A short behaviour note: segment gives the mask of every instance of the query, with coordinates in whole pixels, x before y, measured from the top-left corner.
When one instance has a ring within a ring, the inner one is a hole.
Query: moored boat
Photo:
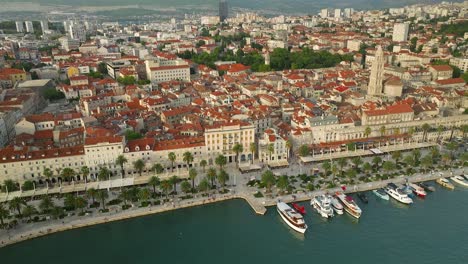
[[[413,203],[413,200],[403,191],[399,188],[395,188],[395,185],[388,184],[387,187],[384,188],[387,194],[394,199],[404,204],[409,204]]]
[[[421,187],[427,192],[434,192],[436,190],[435,187],[430,184],[426,182],[420,182],[422,183],[417,184]]]
[[[357,192],[357,196],[362,202],[367,204],[368,203],[368,199],[366,194],[362,192],[358,193]]]
[[[453,181],[458,184],[463,186],[468,187],[468,181],[462,176],[457,176],[459,175],[455,176],[454,176],[450,178]]]
[[[376,189],[372,191],[376,196],[384,200],[389,200],[389,196],[385,191],[384,189],[380,188],[381,189]]]
[[[300,205],[296,203],[292,203],[293,208],[298,212],[303,215],[306,214],[305,208],[304,206],[300,206]]]
[[[327,195],[327,196],[331,201],[331,203],[332,207],[336,214],[341,215],[343,214],[343,206],[336,197],[336,196]]]
[[[414,183],[408,183],[409,188],[413,191],[413,193],[420,197],[422,197],[424,198],[427,194],[423,187],[420,186]]]
[[[445,178],[440,178],[435,181],[442,186],[451,190],[452,190],[456,187],[454,185],[449,182],[450,181]]]
[[[336,196],[341,202],[344,206],[345,211],[349,213],[352,216],[356,218],[360,218],[362,211],[360,208],[350,196],[346,195],[341,192],[335,192]]]
[[[294,230],[298,232],[303,234],[307,230],[307,226],[305,223],[303,216],[297,212],[292,208],[290,206],[283,202],[277,202],[277,210],[279,214],[285,223]]]
[[[333,217],[334,215],[331,203],[331,200],[325,195],[320,195],[313,197],[311,200],[311,204],[322,217],[326,218]]]

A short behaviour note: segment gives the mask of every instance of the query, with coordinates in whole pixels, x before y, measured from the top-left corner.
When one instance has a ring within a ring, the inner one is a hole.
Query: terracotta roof
[[[95,145],[101,143],[118,143],[122,142],[123,138],[122,136],[104,136],[106,137],[101,137],[89,138],[87,137],[85,141],[85,145]]]

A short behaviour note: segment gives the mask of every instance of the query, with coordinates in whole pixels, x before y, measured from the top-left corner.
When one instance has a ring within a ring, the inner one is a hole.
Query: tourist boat
[[[389,200],[389,196],[385,191],[384,189],[380,188],[381,189],[376,189],[372,191],[376,196],[384,200]]]
[[[325,195],[318,195],[320,196],[316,196],[311,199],[311,204],[322,217],[326,218],[333,217],[334,215],[332,207],[330,198],[329,198]]]
[[[409,188],[412,189],[413,193],[420,197],[425,198],[427,194],[423,187],[420,186],[414,183],[408,183]]]
[[[305,208],[304,206],[300,206],[300,205],[296,203],[292,203],[293,208],[298,212],[303,215],[306,214]]]
[[[343,206],[335,196],[327,195],[327,196],[331,201],[331,203],[332,207],[336,214],[341,215],[343,214]]]
[[[364,203],[366,204],[368,203],[368,199],[365,193],[361,192],[362,193],[357,193],[358,198]]]
[[[279,214],[286,224],[294,230],[298,232],[303,234],[307,230],[307,226],[305,223],[303,216],[297,212],[292,208],[290,206],[283,202],[277,202],[277,210]]]
[[[431,184],[424,182],[420,182],[422,183],[417,184],[421,187],[427,192],[434,192],[436,190],[434,186],[430,185]]]
[[[399,188],[396,188],[396,185],[388,184],[387,187],[384,188],[387,194],[391,197],[400,202],[405,204],[409,204],[413,203],[413,200],[403,191]]]
[[[360,218],[362,211],[352,198],[352,197],[346,195],[341,192],[337,192],[335,193],[337,197],[341,202],[344,206],[345,211],[349,213],[352,216],[356,218]]]
[[[449,178],[456,183],[463,186],[468,187],[468,181],[464,178],[466,177],[460,176],[456,176]]]
[[[450,181],[445,178],[440,178],[436,180],[437,183],[446,188],[453,190],[455,187],[454,185],[449,182]]]

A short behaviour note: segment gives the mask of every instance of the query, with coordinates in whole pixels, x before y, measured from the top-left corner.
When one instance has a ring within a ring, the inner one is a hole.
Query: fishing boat
[[[343,206],[336,197],[336,196],[327,195],[327,196],[331,201],[331,203],[332,207],[336,214],[341,215],[343,214]]]
[[[389,196],[400,202],[404,204],[409,204],[413,203],[413,200],[403,191],[399,188],[395,188],[395,185],[388,184],[384,189]]]
[[[351,197],[346,195],[341,192],[335,192],[336,196],[341,202],[344,206],[345,211],[355,218],[360,218],[362,211],[360,208]]]
[[[427,194],[423,187],[420,186],[414,183],[408,183],[409,188],[413,191],[413,193],[420,197],[425,198]]]
[[[292,203],[293,208],[298,212],[303,215],[306,214],[305,208],[304,206],[300,206],[300,205],[296,203]]]
[[[436,190],[435,187],[430,184],[425,182],[420,182],[422,183],[417,184],[421,187],[427,192],[434,192]]]
[[[376,189],[372,191],[376,196],[384,200],[389,200],[389,196],[385,191],[384,189],[380,188],[381,189]]]
[[[311,200],[311,204],[322,217],[326,218],[330,218],[334,216],[333,209],[332,210],[331,200],[325,195],[320,195],[313,197]]]
[[[460,176],[456,175],[458,176],[454,176],[450,178],[453,181],[458,184],[463,186],[468,187],[468,181],[464,178],[466,177]]]
[[[307,226],[305,223],[303,216],[297,212],[292,208],[290,206],[283,202],[277,202],[277,210],[279,214],[285,223],[294,230],[298,232],[303,234],[307,230]]]
[[[435,181],[442,186],[451,190],[452,190],[456,187],[454,185],[449,182],[450,181],[445,178],[440,178]]]
[[[366,194],[362,192],[361,193],[357,193],[357,197],[364,203],[366,204],[368,203],[368,199]]]

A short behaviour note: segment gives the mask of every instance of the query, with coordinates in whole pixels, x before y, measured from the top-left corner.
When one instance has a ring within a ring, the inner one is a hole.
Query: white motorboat
[[[384,200],[389,200],[389,196],[385,191],[385,190],[380,188],[380,189],[373,190],[372,192],[378,197]]]
[[[331,200],[325,195],[318,195],[320,196],[316,196],[311,199],[311,204],[322,217],[326,218],[333,217],[334,215],[331,203]]]
[[[468,181],[462,176],[457,176],[459,175],[455,176],[454,176],[450,178],[453,181],[458,184],[463,186],[468,187]]]
[[[448,179],[444,178],[440,178],[435,181],[442,186],[451,190],[455,189],[455,186],[451,183],[450,182]]]
[[[331,201],[331,203],[332,207],[336,214],[341,215],[343,214],[343,206],[335,196],[327,195],[327,196]]]
[[[307,230],[307,226],[305,223],[303,216],[288,205],[286,203],[282,202],[277,202],[277,210],[279,214],[286,224],[294,230],[298,232],[303,234]]]
[[[420,197],[422,197],[424,198],[427,194],[423,187],[420,186],[414,183],[408,183],[409,188],[413,191],[413,193]]]
[[[337,197],[341,202],[344,206],[345,211],[349,213],[352,216],[356,218],[360,218],[362,211],[360,208],[351,197],[346,195],[341,192],[337,192],[335,193]]]
[[[391,185],[387,185],[384,189],[389,196],[400,202],[405,204],[409,204],[413,203],[413,200],[403,191],[402,190]]]

